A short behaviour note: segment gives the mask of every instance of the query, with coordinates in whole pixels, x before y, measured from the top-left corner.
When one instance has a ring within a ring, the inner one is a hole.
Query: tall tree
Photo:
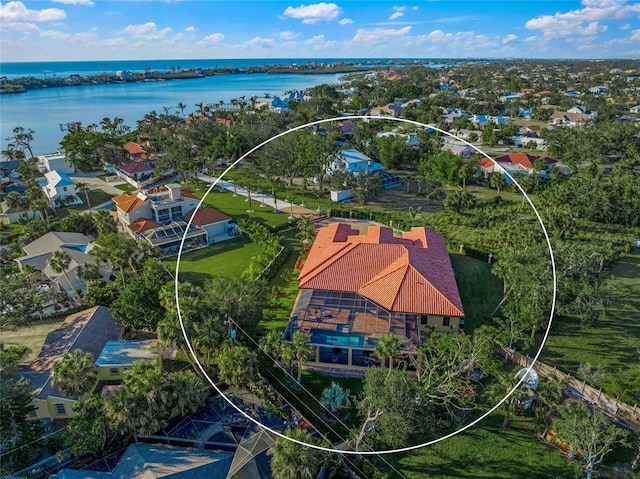
[[[616,447],[627,445],[628,432],[610,421],[604,412],[598,409],[590,410],[583,401],[573,402],[567,401],[559,409],[562,419],[554,421],[554,426],[558,433],[558,437],[570,445],[570,457],[578,461],[581,471],[586,473],[586,478],[591,479],[595,470],[601,465],[607,455],[614,451]]]
[[[308,361],[315,353],[315,349],[310,343],[311,338],[309,333],[305,333],[297,330],[293,335],[292,340],[293,351],[297,362],[297,381],[299,385],[301,382],[302,367],[304,362]]]
[[[62,273],[64,276],[75,297],[77,304],[82,304],[82,301],[77,291],[68,274],[67,269],[71,261],[71,257],[68,252],[60,250],[54,251],[48,261],[49,264],[53,270],[57,273]]]

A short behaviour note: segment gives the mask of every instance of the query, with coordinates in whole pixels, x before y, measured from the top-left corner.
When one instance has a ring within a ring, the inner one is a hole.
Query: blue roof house
[[[75,183],[73,181],[67,174],[62,171],[55,170],[45,173],[46,184],[43,187],[43,191],[47,199],[50,201],[52,208],[56,208],[60,206],[78,205],[83,203],[81,199],[77,195]]]
[[[357,173],[361,171],[364,171],[368,173],[381,170],[383,169],[382,164],[374,161],[370,158],[357,150],[353,149],[346,149],[336,153],[336,157],[330,169],[334,170],[338,169],[347,172]]]

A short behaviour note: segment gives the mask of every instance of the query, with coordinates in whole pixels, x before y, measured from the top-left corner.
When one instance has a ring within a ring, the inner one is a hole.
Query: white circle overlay
[[[307,443],[289,437],[282,433],[264,425],[243,410],[226,396],[209,376],[197,357],[187,334],[181,314],[179,296],[179,269],[183,248],[189,228],[195,215],[191,215],[179,246],[175,275],[175,298],[179,323],[189,351],[200,371],[220,396],[245,418],[272,434],[300,445],[332,453],[366,456],[407,452],[435,444],[463,432],[477,424],[496,410],[518,389],[535,365],[549,336],[556,305],[557,289],[556,264],[550,239],[546,228],[536,207],[519,183],[500,165],[484,152],[470,143],[438,127],[403,118],[373,115],[349,115],[318,120],[295,127],[271,137],[249,150],[224,170],[221,174],[209,187],[196,207],[195,212],[201,207],[206,197],[232,168],[251,154],[269,143],[289,133],[316,125],[332,122],[350,120],[373,120],[398,121],[433,130],[459,140],[487,158],[517,186],[518,190],[522,193],[533,210],[544,234],[549,252],[552,269],[553,288],[551,308],[548,325],[544,333],[541,344],[530,365],[515,386],[496,404],[486,412],[468,424],[452,432],[438,438],[420,444],[394,449],[371,451],[360,451],[335,449]]]

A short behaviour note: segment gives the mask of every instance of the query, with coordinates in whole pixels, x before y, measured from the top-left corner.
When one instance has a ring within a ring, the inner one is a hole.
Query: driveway
[[[123,191],[115,188],[114,184],[121,184],[124,182],[119,181],[112,183],[108,183],[99,178],[92,175],[80,174],[73,174],[69,175],[74,182],[86,184],[91,189],[100,189],[106,193],[114,196],[123,194]]]

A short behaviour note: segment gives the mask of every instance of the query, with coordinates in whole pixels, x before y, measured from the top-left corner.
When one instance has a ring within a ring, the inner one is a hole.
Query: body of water
[[[42,154],[56,151],[65,133],[60,130],[59,124],[80,121],[83,125],[98,124],[104,118],[121,117],[129,127],[135,128],[137,121],[153,109],[160,115],[165,107],[175,114],[180,114],[176,107],[180,101],[186,105],[185,114],[195,111],[197,103],[209,103],[228,102],[233,98],[257,96],[261,97],[268,93],[274,96],[292,90],[301,90],[324,83],[338,84],[340,75],[334,74],[275,74],[258,73],[248,74],[218,75],[194,79],[118,84],[78,86],[33,90],[20,94],[2,95],[0,102],[0,137],[3,151],[14,128],[20,126],[34,131],[33,154]],[[127,64],[133,62],[64,62],[69,63]],[[172,61],[182,68],[190,67],[185,62]],[[206,67],[201,60],[196,62],[201,66]],[[141,65],[152,63],[157,62],[140,62]],[[77,70],[73,73],[88,74]],[[171,61],[163,62],[171,66]],[[69,66],[60,66],[62,70]]]

